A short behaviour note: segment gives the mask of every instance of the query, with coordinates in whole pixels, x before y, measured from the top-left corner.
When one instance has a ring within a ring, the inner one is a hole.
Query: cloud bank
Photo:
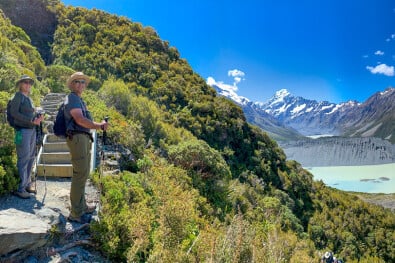
[[[382,74],[388,76],[394,76],[394,66],[389,66],[385,64],[380,64],[374,67],[368,66],[365,68],[367,69],[373,74]]]

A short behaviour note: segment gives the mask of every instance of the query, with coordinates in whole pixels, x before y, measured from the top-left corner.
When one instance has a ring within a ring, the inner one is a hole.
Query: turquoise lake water
[[[395,162],[390,164],[359,166],[347,166],[325,167],[306,167],[314,176],[314,180],[322,180],[327,185],[341,190],[371,193],[395,193]]]

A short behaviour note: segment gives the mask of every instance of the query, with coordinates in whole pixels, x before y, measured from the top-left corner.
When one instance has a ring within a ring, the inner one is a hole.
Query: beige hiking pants
[[[83,134],[75,134],[71,139],[67,137],[67,144],[69,148],[71,154],[71,158],[73,169],[73,174],[70,193],[71,209],[70,215],[75,218],[83,215],[86,208],[85,193],[85,188],[86,182],[88,178],[90,170],[91,151],[91,140],[87,135]]]

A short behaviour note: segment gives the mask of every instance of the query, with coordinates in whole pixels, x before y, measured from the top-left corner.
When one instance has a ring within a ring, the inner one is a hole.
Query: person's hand
[[[44,115],[40,115],[34,119],[33,122],[34,125],[40,125],[40,124],[44,119]]]
[[[108,129],[109,123],[104,120],[100,123],[101,130],[105,131],[106,130]]]

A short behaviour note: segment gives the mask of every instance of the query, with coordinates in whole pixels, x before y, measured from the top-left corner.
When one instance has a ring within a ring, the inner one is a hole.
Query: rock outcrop
[[[45,245],[47,241],[46,237],[51,226],[48,222],[44,221],[34,214],[29,213],[11,208],[6,210],[0,211],[0,255],[9,253],[20,250],[30,251]]]

